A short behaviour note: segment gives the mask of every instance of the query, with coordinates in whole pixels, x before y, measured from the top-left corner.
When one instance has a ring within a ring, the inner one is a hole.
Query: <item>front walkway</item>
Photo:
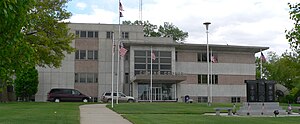
[[[132,123],[125,119],[121,116],[115,112],[107,108],[106,109],[106,104],[88,104],[86,105],[82,105],[78,108],[80,108],[80,124],[132,124]]]

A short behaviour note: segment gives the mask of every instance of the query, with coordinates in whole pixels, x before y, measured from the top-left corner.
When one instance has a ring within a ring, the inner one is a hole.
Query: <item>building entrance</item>
[[[152,100],[155,100],[153,101],[158,100],[162,100],[162,88],[160,87],[153,87],[152,90]]]
[[[140,83],[138,85],[138,101],[150,101],[150,98],[152,98],[152,101],[172,101],[176,100],[176,96],[175,98],[176,92],[176,86],[175,82],[174,84],[153,84],[152,90],[152,94],[150,94],[150,84],[146,84]]]

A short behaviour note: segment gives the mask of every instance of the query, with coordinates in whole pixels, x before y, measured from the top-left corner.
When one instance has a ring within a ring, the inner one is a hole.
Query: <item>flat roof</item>
[[[207,46],[207,44],[201,44],[183,43],[163,43],[165,42],[160,43],[154,42],[156,43],[150,42],[144,42],[134,41],[136,42],[130,41],[124,41],[125,46],[160,46],[171,47],[175,47],[177,51],[178,50],[206,50]],[[210,49],[218,51],[238,52],[250,52],[255,53],[269,49],[269,47],[255,46],[250,46],[232,45],[223,45],[213,44],[209,44]]]

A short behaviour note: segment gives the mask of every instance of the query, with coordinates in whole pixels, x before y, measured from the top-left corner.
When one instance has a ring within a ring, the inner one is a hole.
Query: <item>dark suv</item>
[[[47,101],[59,102],[62,101],[69,101],[73,102],[77,101],[77,102],[79,101],[86,102],[90,101],[91,97],[90,97],[79,92],[78,90],[65,88],[53,88],[55,89],[51,89],[49,93],[48,92]]]

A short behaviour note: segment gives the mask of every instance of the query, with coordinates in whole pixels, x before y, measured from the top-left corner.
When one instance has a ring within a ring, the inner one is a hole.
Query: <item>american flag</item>
[[[123,7],[121,2],[119,2],[119,17],[123,17],[122,11],[124,11]]]
[[[262,52],[261,53],[261,57],[260,58],[262,62],[266,62],[266,59]]]
[[[151,59],[154,60],[156,59],[156,57],[154,53],[152,51],[151,55]]]
[[[211,62],[213,63],[217,63],[218,62],[216,57],[215,56],[211,56]]]
[[[119,53],[121,57],[124,57],[128,50],[124,48],[123,44],[124,43],[120,42],[120,46]]]
[[[119,2],[119,11],[124,11],[123,7],[121,2]]]

